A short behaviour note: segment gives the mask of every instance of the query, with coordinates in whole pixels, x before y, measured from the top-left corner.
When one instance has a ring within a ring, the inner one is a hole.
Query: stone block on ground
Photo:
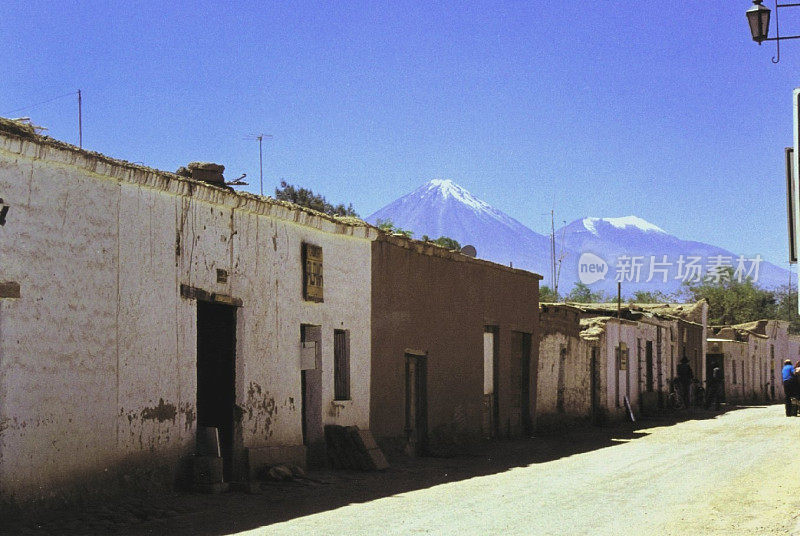
[[[371,434],[368,430],[360,430],[355,426],[346,427],[334,425],[329,425],[324,428],[329,461],[335,469],[350,469],[368,471],[385,469],[389,466],[384,456]]]

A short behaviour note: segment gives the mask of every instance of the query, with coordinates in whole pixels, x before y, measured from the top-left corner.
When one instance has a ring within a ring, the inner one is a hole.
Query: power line
[[[5,116],[8,116],[17,112],[29,110],[36,107],[43,105],[68,96],[74,96],[76,92],[72,91],[34,104],[8,111],[2,114]]]

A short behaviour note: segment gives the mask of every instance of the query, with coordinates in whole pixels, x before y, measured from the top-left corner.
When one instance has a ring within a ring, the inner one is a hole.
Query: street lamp
[[[772,58],[772,63],[778,63],[780,60],[780,41],[786,39],[798,39],[800,36],[780,36],[778,14],[780,8],[787,7],[799,7],[800,3],[796,3],[778,4],[776,0],[775,7],[776,37],[772,38],[768,37],[771,10],[765,6],[761,5],[763,0],[752,0],[754,5],[746,13],[752,37],[759,45],[764,41],[776,41],[777,53],[777,57]]]
[[[746,14],[753,40],[760,44],[767,39],[769,27],[769,23],[771,10],[761,4],[763,0],[753,0],[754,6],[747,10]]]

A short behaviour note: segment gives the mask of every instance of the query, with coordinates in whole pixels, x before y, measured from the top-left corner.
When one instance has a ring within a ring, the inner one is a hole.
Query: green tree
[[[785,320],[789,322],[789,333],[800,334],[800,316],[798,313],[798,295],[797,291],[786,285],[777,288],[775,294],[777,302],[776,307],[776,318],[780,320]]]
[[[546,303],[556,303],[560,301],[560,296],[552,289],[548,286],[544,285],[539,288],[539,301]]]
[[[444,236],[440,236],[440,237],[432,241],[434,243],[444,247],[450,250],[460,251],[461,249],[460,243],[454,239]]]
[[[570,302],[585,303],[595,303],[608,301],[606,295],[603,291],[592,292],[588,285],[578,281],[566,297],[566,301]]]
[[[635,303],[670,303],[675,301],[675,297],[664,293],[660,291],[643,291],[639,290],[634,292],[632,301]]]
[[[712,278],[707,277],[704,281],[693,284],[684,282],[684,295],[691,301],[707,300],[709,304],[708,323],[712,325],[737,324],[761,319],[776,318],[778,311],[776,293],[759,287],[749,279],[739,281],[733,278],[733,268],[726,268]]]
[[[401,234],[405,236],[411,238],[413,231],[404,229],[397,227],[391,220],[387,220],[377,219],[376,226],[380,229],[387,232],[395,234]]]
[[[275,188],[275,195],[276,199],[290,202],[331,215],[340,216],[344,216],[359,217],[353,208],[352,204],[345,205],[341,203],[337,205],[330,204],[321,194],[315,194],[312,190],[300,187],[297,187],[282,180],[279,188]]]

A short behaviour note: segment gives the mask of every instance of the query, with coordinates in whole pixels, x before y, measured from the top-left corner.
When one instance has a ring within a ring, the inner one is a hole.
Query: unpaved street
[[[251,534],[544,534],[732,534],[788,534],[800,512],[800,472],[797,460],[800,444],[800,419],[786,419],[780,406],[734,410],[713,419],[690,421],[674,425],[638,430],[647,435],[621,444],[497,474],[451,483],[313,515],[246,533]]]
[[[543,436],[527,440],[491,442],[470,455],[446,459],[396,459],[391,469],[382,473],[332,472],[313,474],[315,481],[264,484],[259,494],[229,493],[220,495],[174,494],[98,506],[0,527],[2,534],[268,535],[279,534],[431,534],[618,535],[661,534],[800,535],[796,527],[800,513],[800,471],[796,459],[800,444],[800,418],[785,418],[782,405],[734,409],[723,414],[700,413],[685,422],[651,421],[645,424],[575,429],[563,435]]]

